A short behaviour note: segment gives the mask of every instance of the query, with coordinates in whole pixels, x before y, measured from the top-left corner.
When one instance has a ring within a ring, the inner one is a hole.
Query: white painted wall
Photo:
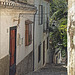
[[[9,32],[10,34],[9,29],[10,27],[18,25],[17,24],[16,22],[14,25],[13,21],[13,18],[19,15],[14,13],[12,14],[13,9],[12,11],[11,9],[11,11],[7,9],[5,10],[6,9],[1,9],[1,58],[6,57],[4,56],[9,55]],[[10,13],[9,14],[9,12],[10,12]]]
[[[18,22],[17,21],[13,22],[13,19],[17,19],[15,20],[19,19],[19,13],[26,12],[21,10],[17,10],[11,9],[12,10],[6,9],[1,9],[1,21],[2,19],[1,24],[1,41],[0,39],[1,43],[1,59],[7,55],[9,55],[9,41],[10,27],[17,26]],[[43,41],[45,41],[45,49],[46,47],[45,51],[48,52],[46,51],[47,47],[46,49],[47,44],[46,46],[47,42],[47,36],[49,35],[43,34],[43,25],[38,25],[38,10],[37,12],[37,16],[36,14],[35,19],[36,17],[35,22],[36,20],[35,25],[35,60],[34,58],[35,62],[34,65],[35,63],[35,70],[43,66]],[[22,43],[18,45],[16,42],[17,46],[16,53],[17,51],[16,56],[16,64],[17,64],[23,60],[25,56],[26,57],[33,49],[33,41],[31,45],[25,47],[25,20],[30,19],[32,22],[34,17],[33,15],[27,15],[23,14],[25,15],[20,15],[20,23],[18,27],[17,28],[17,40],[18,38],[18,34],[20,34],[20,41],[23,37],[23,45]],[[48,6],[47,2],[44,1],[43,3],[43,0],[35,0],[35,7],[36,5],[38,9],[39,8],[39,4],[44,4],[42,5],[46,7],[45,11],[47,12],[47,8]],[[41,42],[41,60],[38,64],[38,46]],[[45,58],[46,60],[46,57],[47,53],[46,53]],[[45,19],[46,21],[46,18]],[[18,40],[17,41],[18,43]]]
[[[17,46],[17,65],[18,63],[19,62],[25,58],[33,49],[33,34],[32,37],[32,44],[28,46],[25,46],[25,20],[29,19],[29,20],[33,21],[34,16],[32,15],[24,15],[20,17],[21,22],[20,23],[18,28],[18,32],[16,32],[20,34],[20,39],[23,38],[23,44]],[[32,35],[33,33],[33,23],[32,25]]]
[[[20,16],[20,23],[18,27],[17,28],[17,38],[16,42],[17,40],[16,46],[17,44],[16,51],[16,65],[24,59],[33,49],[33,38],[32,39],[32,44],[28,46],[25,46],[25,20],[29,19],[29,20],[33,21],[34,19],[33,20],[34,16],[35,15],[29,15],[25,14],[23,15],[18,15],[21,13],[24,13],[24,11],[11,9],[10,10],[8,9],[1,9],[1,17],[0,15],[1,19],[1,25],[0,23],[1,32],[0,30],[1,36],[0,35],[1,38],[0,39],[1,43],[0,41],[1,45],[0,51],[1,50],[0,52],[2,53],[0,55],[1,59],[7,55],[9,55],[9,43],[10,31],[10,27],[17,26],[18,25],[18,21],[13,22],[13,18],[14,19],[18,20],[19,18],[19,16]],[[22,40],[23,37],[23,43],[21,43],[18,45],[18,32],[20,35],[20,39],[19,40]],[[32,25],[32,35],[33,33],[33,23]],[[31,36],[33,37],[33,35]]]
[[[34,48],[35,52],[34,50],[35,55],[34,62],[34,66],[35,70],[36,70],[42,67],[43,65],[43,41],[45,41],[45,61],[47,62],[46,58],[47,60],[47,38],[48,34],[44,34],[43,31],[43,25],[39,25],[39,20],[38,22],[39,18],[38,19],[39,15],[38,16],[39,12],[38,14],[39,9],[39,5],[43,5],[43,7],[47,8],[45,9],[45,13],[49,12],[47,10],[48,5],[46,1],[42,0],[35,0],[35,5],[37,8],[37,13],[35,17],[35,50]],[[38,47],[40,44],[41,42],[41,59],[39,63],[38,62]],[[46,16],[48,15],[45,15],[45,27],[46,25],[46,21],[47,17]]]

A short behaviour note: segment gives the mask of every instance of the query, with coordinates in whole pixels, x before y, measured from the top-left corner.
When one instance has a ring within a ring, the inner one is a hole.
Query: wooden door
[[[10,30],[10,62],[9,75],[15,75],[16,73],[16,31],[17,27],[11,27]]]
[[[43,66],[45,63],[45,40],[43,43]]]

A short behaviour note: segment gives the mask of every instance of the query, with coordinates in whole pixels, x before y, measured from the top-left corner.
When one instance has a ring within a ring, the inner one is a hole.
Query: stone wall
[[[28,55],[17,65],[16,70],[16,75],[25,75],[30,72],[33,71],[33,52],[32,52]]]
[[[0,59],[0,75],[9,75],[9,56],[8,55],[4,57],[5,58]]]

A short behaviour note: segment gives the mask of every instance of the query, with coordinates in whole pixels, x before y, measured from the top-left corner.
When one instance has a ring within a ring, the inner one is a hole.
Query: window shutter
[[[41,5],[41,24],[43,24],[43,5]],[[44,15],[45,15],[45,14],[44,13]]]
[[[29,36],[29,25],[25,25],[26,30],[25,31],[25,46],[26,46],[30,43],[28,42]]]
[[[43,24],[43,5],[39,5],[39,23],[40,25]]]
[[[29,24],[29,44],[33,43],[32,42],[32,26],[33,25]]]
[[[32,21],[28,20],[26,20],[25,23],[25,46],[27,46],[31,44],[32,42]]]
[[[49,21],[47,16],[47,28],[48,30]]]

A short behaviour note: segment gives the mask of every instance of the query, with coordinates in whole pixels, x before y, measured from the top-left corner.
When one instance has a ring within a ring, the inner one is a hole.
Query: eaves
[[[13,2],[15,3],[10,2],[0,1],[0,7],[1,9],[5,8],[10,9],[20,10],[27,11],[31,11],[36,12],[36,10],[37,10],[35,6],[30,4],[25,4],[17,3]]]

